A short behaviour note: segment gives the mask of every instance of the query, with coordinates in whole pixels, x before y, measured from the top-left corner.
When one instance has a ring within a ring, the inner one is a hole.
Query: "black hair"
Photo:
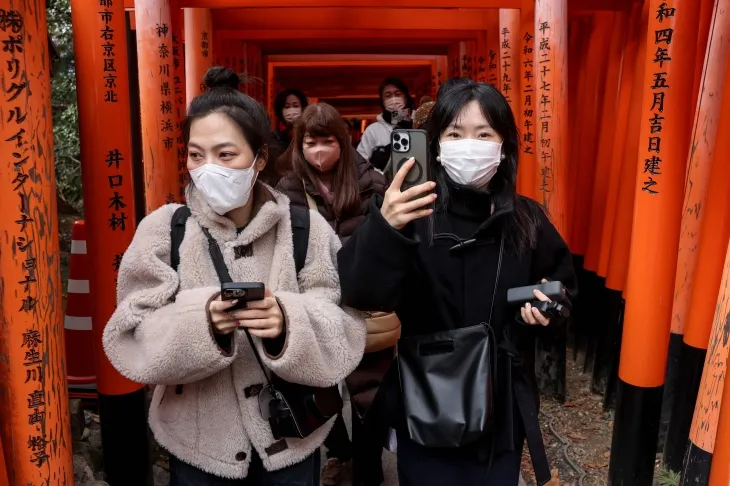
[[[447,80],[441,84],[437,93],[437,99],[439,99],[447,92],[457,86],[467,85],[471,80],[468,78],[459,77],[455,77]]]
[[[508,247],[513,249],[517,255],[522,255],[529,249],[535,249],[540,219],[539,214],[542,210],[537,203],[516,194],[516,181],[519,150],[519,139],[517,127],[511,108],[502,94],[491,85],[465,80],[454,84],[440,95],[424,127],[429,134],[431,168],[438,186],[439,200],[435,211],[444,212],[448,204],[449,194],[445,171],[437,159],[440,145],[439,140],[441,135],[453,122],[468,103],[475,100],[480,105],[482,112],[490,125],[503,139],[502,146],[503,159],[487,188],[492,197],[496,212],[503,210],[510,210],[506,216],[503,236]]]
[[[208,90],[195,97],[188,108],[187,116],[183,125],[183,134],[185,145],[189,142],[191,123],[196,120],[214,113],[222,113],[226,115],[238,125],[254,154],[263,155],[268,161],[268,141],[271,130],[268,116],[265,109],[254,99],[238,90],[241,79],[235,72],[228,68],[216,66],[209,69],[206,73],[203,80]]]
[[[383,94],[385,89],[388,85],[392,85],[402,92],[405,98],[405,107],[413,111],[414,109],[414,102],[406,85],[400,78],[394,77],[389,77],[382,81],[379,87],[379,96],[383,119],[389,124],[391,120],[391,116],[390,112],[386,111],[385,105],[383,99]]]
[[[275,115],[279,123],[284,123],[283,112],[288,97],[292,95],[296,96],[300,101],[302,112],[308,105],[308,97],[301,91],[294,88],[290,88],[279,92],[274,101],[274,109]]]

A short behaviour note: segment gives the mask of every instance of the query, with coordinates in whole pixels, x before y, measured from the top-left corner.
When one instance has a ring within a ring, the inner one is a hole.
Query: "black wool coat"
[[[495,452],[513,450],[516,444],[521,445],[523,431],[514,392],[514,380],[525,380],[529,398],[539,407],[539,398],[534,376],[534,337],[541,332],[551,332],[555,323],[547,327],[524,325],[517,310],[507,304],[507,292],[510,288],[538,284],[543,278],[562,281],[571,297],[577,293],[576,280],[570,250],[541,207],[527,198],[517,197],[511,207],[492,213],[491,197],[488,193],[449,183],[449,198],[445,211],[437,210],[431,223],[428,219],[417,220],[400,231],[390,226],[381,214],[382,197],[373,198],[368,216],[339,252],[338,261],[344,304],[355,308],[396,312],[402,323],[402,337],[472,326],[488,321],[491,309],[493,327],[499,343],[507,340],[520,356],[511,356],[496,378],[495,433]],[[533,213],[537,224],[537,245],[520,256],[506,243],[496,295],[494,291],[501,237],[505,221],[512,216],[515,208]],[[373,406],[373,425],[406,427],[396,366],[392,366],[381,386]],[[459,250],[453,248],[470,239],[476,240]],[[500,363],[507,357],[500,355]]]

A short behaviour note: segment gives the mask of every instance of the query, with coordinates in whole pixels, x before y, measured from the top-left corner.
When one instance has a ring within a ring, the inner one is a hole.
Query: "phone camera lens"
[[[393,146],[394,146],[395,150],[400,151],[401,149],[401,144],[397,142],[395,142]]]

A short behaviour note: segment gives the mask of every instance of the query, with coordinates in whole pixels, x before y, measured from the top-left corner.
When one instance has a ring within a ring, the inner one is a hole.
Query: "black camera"
[[[277,440],[284,438],[304,438],[308,436],[337,414],[341,412],[343,403],[337,386],[322,388],[313,387],[287,382],[274,375],[271,384],[265,386],[259,395],[259,405],[262,416],[269,423],[273,437]]]
[[[542,284],[509,289],[507,299],[509,304],[520,307],[529,302],[531,306],[537,309],[547,318],[556,319],[563,319],[570,316],[570,306],[565,287],[558,281],[552,281]],[[550,302],[545,302],[537,300],[534,294],[534,290],[539,290],[551,300]]]

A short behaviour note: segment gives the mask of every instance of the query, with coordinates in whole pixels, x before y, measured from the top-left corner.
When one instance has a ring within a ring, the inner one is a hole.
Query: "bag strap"
[[[181,206],[174,212],[171,222],[171,252],[170,254],[171,266],[176,272],[180,262],[180,247],[185,235],[186,223],[191,215],[189,207],[185,206]]]
[[[504,237],[502,234],[500,245],[499,255],[495,281],[493,292],[492,301],[490,306],[490,310],[488,323],[491,327],[492,321],[492,317],[494,308],[494,304],[496,297],[498,286],[500,279],[503,258],[504,248]]]
[[[207,228],[203,227],[203,231],[209,242],[209,252],[219,279],[221,283],[231,283],[232,281],[219,246],[215,239],[212,236]],[[257,348],[256,347],[252,337],[247,328],[244,328],[245,333],[252,348],[257,361],[263,373],[268,386],[272,386],[267,373],[267,372]]]
[[[304,192],[305,198],[306,198],[309,209],[318,212],[318,206],[316,202],[312,196],[306,191],[306,186],[303,180],[302,179],[302,184]]]
[[[309,210],[290,203],[290,214],[292,231],[293,245],[293,250],[296,270],[297,274],[302,270],[306,262],[306,258],[308,250],[309,235],[310,229],[310,217]]]

